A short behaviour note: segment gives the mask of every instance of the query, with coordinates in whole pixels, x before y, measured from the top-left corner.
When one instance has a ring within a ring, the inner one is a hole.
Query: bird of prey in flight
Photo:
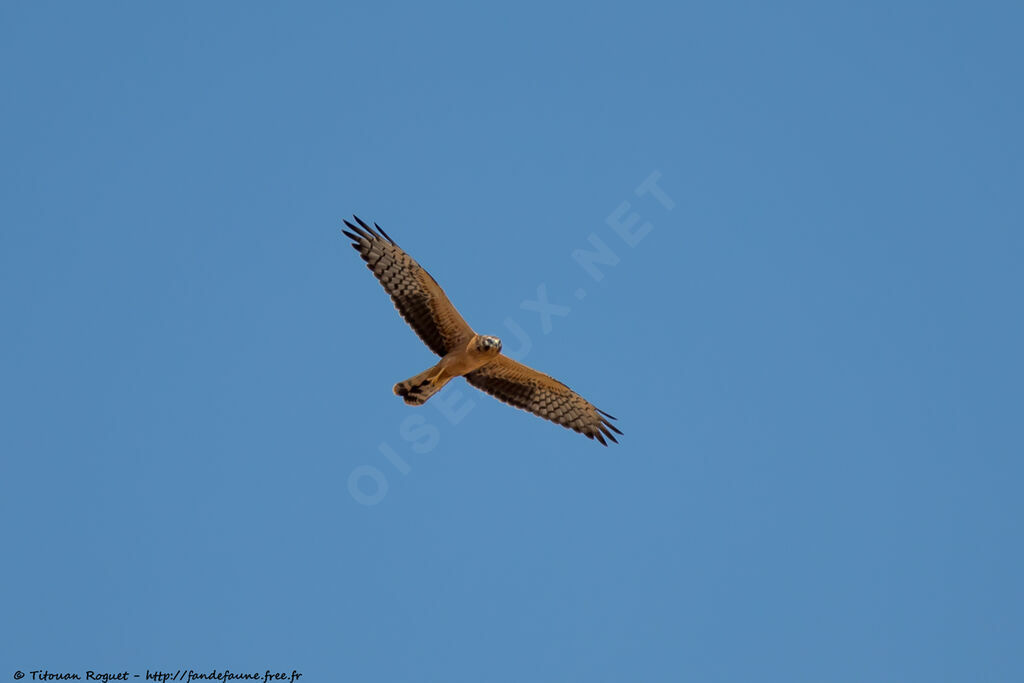
[[[506,403],[583,434],[607,446],[606,438],[617,443],[613,433],[622,434],[610,421],[616,419],[593,405],[568,387],[552,378],[501,354],[501,341],[497,337],[476,334],[451,303],[437,282],[375,223],[375,230],[354,215],[357,225],[344,221],[349,230],[342,231],[390,296],[399,312],[426,345],[442,359],[436,365],[394,386],[393,391],[409,405],[421,405],[453,378],[463,376],[472,385]]]

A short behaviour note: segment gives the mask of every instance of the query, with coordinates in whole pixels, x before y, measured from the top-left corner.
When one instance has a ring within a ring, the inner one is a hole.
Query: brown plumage
[[[436,281],[404,251],[375,223],[373,229],[357,217],[353,217],[358,225],[344,221],[349,230],[343,232],[391,297],[397,309],[425,344],[442,359],[434,367],[395,385],[394,392],[410,405],[421,405],[453,378],[463,375],[470,384],[506,403],[576,431],[607,445],[606,438],[617,443],[613,433],[622,434],[610,421],[616,418],[598,409],[564,384],[501,354],[501,342],[496,337],[476,334],[456,310]]]
[[[508,404],[528,411],[543,418],[594,438],[606,445],[604,437],[617,442],[612,432],[622,434],[610,421],[617,419],[598,409],[564,384],[501,354],[494,360],[465,375],[466,380],[472,385]]]
[[[457,311],[435,280],[375,224],[376,232],[355,216],[359,226],[343,221],[354,233],[342,230],[344,234],[353,240],[353,245],[391,297],[397,309],[421,339],[433,352],[442,357],[474,336],[474,332]]]

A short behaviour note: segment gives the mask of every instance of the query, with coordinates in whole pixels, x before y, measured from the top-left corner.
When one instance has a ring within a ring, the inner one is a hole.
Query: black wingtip
[[[346,232],[351,238],[357,240],[361,238],[369,240],[386,240],[393,245],[398,246],[395,242],[378,224],[374,223],[374,227],[371,228],[368,224],[357,216],[353,214],[353,218],[359,225],[355,225],[346,219],[343,219],[344,224],[353,232],[360,236],[355,238],[350,234]]]
[[[397,246],[394,240],[375,222],[374,227],[392,244]]]
[[[359,235],[363,239],[372,240],[373,236],[367,233],[363,230],[357,226],[353,224],[347,220],[343,220],[346,226],[355,233]]]
[[[368,226],[364,221],[357,216],[353,215],[353,217],[359,224],[362,228],[373,236],[379,238],[379,236],[375,233],[373,229]]]
[[[616,420],[619,419],[615,417],[604,411],[600,409],[595,408],[599,413],[612,420]]]
[[[617,440],[609,429],[609,425],[605,422],[599,424],[599,429],[602,434],[613,442],[618,444]]]

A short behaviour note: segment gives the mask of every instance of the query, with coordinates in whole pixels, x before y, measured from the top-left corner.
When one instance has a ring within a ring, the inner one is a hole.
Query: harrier
[[[427,346],[442,359],[429,369],[395,385],[392,391],[410,405],[421,405],[453,378],[463,376],[472,385],[506,403],[583,434],[607,446],[606,438],[618,443],[612,433],[623,434],[609,420],[617,419],[600,410],[565,385],[502,354],[500,338],[476,334],[451,303],[437,282],[375,223],[376,230],[354,216],[357,225],[344,221],[349,230],[342,231],[391,297],[398,311]]]

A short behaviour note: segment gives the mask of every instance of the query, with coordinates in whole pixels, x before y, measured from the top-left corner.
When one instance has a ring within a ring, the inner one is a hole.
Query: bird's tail
[[[396,384],[393,388],[394,393],[402,398],[408,405],[421,405],[444,386],[450,378],[441,379],[441,372],[437,365],[411,378]]]

